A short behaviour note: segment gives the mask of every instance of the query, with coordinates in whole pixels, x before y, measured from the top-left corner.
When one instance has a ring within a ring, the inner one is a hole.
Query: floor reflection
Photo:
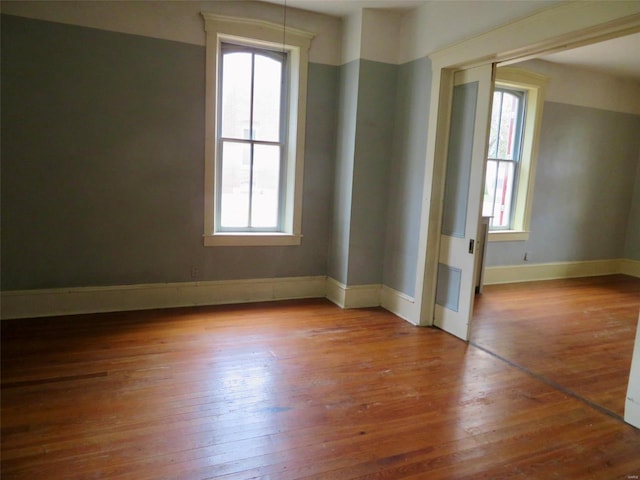
[[[483,294],[476,297],[471,333],[471,342],[542,379],[592,404],[617,417],[622,419],[640,301],[640,279],[621,275],[582,279],[558,280],[518,284],[485,286]]]

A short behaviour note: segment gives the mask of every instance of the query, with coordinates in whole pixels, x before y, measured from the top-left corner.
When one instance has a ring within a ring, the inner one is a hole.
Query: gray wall
[[[381,284],[382,280],[386,225],[386,211],[388,199],[389,170],[392,154],[397,78],[397,66],[368,60],[360,60],[360,76],[358,96],[358,109],[354,160],[353,197],[351,209],[351,225],[348,285]]]
[[[389,167],[393,151],[393,136],[396,108],[397,66],[384,63],[359,59],[341,66],[339,112],[334,199],[334,217],[328,274],[332,278],[347,285],[382,284],[383,261],[385,248],[386,212],[388,199]]]
[[[383,283],[392,288],[411,296],[415,296],[415,286],[422,196],[426,149],[428,116],[431,86],[431,64],[429,59],[425,58],[401,65],[398,74],[398,87],[392,161],[390,166],[389,185],[389,200],[387,214]]]
[[[629,259],[640,260],[640,152],[639,152],[635,177],[634,191],[630,208],[629,218],[627,228],[626,237],[625,252],[624,257]]]
[[[328,276],[342,283],[347,285],[351,215],[356,130],[357,120],[360,62],[356,60],[343,65],[339,70],[339,94],[337,127],[336,158],[333,204],[333,220],[329,255]]]
[[[630,219],[640,144],[640,116],[552,102],[545,102],[533,203],[530,239],[524,242],[498,242],[489,244],[487,255],[488,266],[522,264],[525,251],[533,252],[531,263],[612,259],[624,257],[626,236]],[[633,250],[627,245],[627,253]]]
[[[277,277],[326,274],[331,212],[339,68],[310,64],[302,245],[298,247],[203,247],[204,47],[4,15],[2,19],[2,290],[145,283],[190,281],[193,266],[197,268],[199,280]]]

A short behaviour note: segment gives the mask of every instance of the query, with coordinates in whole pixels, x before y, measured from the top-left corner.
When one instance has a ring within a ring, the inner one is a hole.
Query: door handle
[[[468,250],[469,254],[473,254],[474,252],[475,245],[475,241],[474,239],[470,239],[469,244],[469,248]]]

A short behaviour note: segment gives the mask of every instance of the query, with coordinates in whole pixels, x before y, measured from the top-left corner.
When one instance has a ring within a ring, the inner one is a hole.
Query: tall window
[[[491,216],[490,229],[495,230],[511,230],[513,225],[516,190],[522,151],[522,136],[524,121],[526,92],[500,88],[496,88],[494,92],[490,133],[483,205],[483,216]]]
[[[518,68],[510,67],[499,67],[496,72],[496,85],[494,93],[483,203],[483,215],[492,217],[489,229],[489,241],[518,241],[527,240],[529,235],[538,142],[544,102],[544,88],[547,80],[544,76]]]
[[[219,231],[281,231],[283,216],[281,212],[283,186],[286,156],[285,142],[286,128],[286,116],[282,114],[286,109],[286,93],[283,82],[286,77],[287,53],[223,43],[221,49],[219,98],[218,171],[217,203],[219,210],[217,217]]]
[[[245,246],[300,245],[302,236],[302,204],[308,62],[312,33],[262,20],[221,16],[203,12],[206,34],[205,158],[204,207],[204,246]]]

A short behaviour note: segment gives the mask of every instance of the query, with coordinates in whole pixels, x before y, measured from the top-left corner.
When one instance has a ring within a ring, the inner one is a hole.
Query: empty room
[[[640,474],[640,342],[636,339],[640,302],[640,80],[629,71],[604,70],[606,61],[634,48],[633,35],[640,31],[640,4],[636,1],[603,2],[233,0],[229,1],[3,1],[1,5],[1,201],[1,475],[8,479],[285,479],[638,478]],[[577,48],[611,48],[594,66],[581,63]]]

